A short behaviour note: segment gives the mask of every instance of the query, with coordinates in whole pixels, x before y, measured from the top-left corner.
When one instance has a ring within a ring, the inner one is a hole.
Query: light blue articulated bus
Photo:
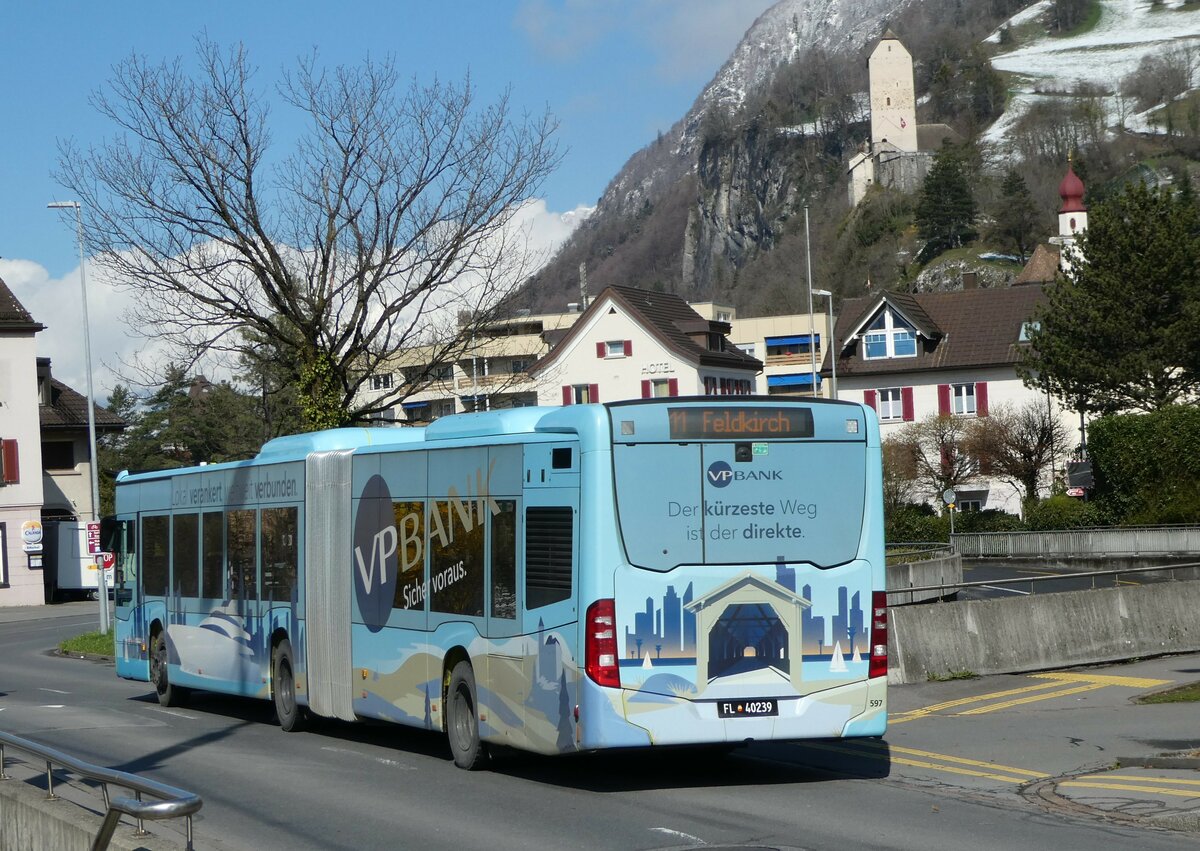
[[[390,721],[447,733],[455,763],[479,768],[493,743],[550,755],[613,748],[883,735],[886,725],[887,633],[879,432],[874,412],[856,403],[742,396],[661,399],[548,408],[521,408],[444,417],[423,428],[344,429],[272,439],[254,460],[118,477],[115,510],[104,533],[117,558],[116,668],[119,676],[152,683],[162,704],[177,704],[193,689],[270,699],[283,730],[297,730],[309,716]]]

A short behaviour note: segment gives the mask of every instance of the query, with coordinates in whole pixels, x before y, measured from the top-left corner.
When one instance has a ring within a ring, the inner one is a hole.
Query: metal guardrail
[[[0,781],[11,779],[5,772],[5,747],[11,747],[45,761],[47,782],[47,800],[59,800],[54,791],[53,765],[58,765],[78,775],[100,783],[106,811],[102,824],[91,845],[92,851],[104,851],[108,846],[123,813],[137,819],[137,837],[146,835],[143,820],[160,820],[182,817],[186,818],[186,849],[193,850],[193,834],[192,815],[200,809],[203,802],[199,795],[129,773],[91,764],[56,749],[4,732],[0,730]],[[135,797],[110,797],[108,788],[109,784],[132,790]],[[158,800],[142,801],[143,794],[152,796]]]
[[[1035,532],[1001,532],[957,533],[951,536],[951,546],[960,554],[967,557],[1084,557],[1106,555],[1131,555],[1135,556],[1192,553],[1200,553],[1200,526],[1095,527]]]
[[[1114,588],[1119,582],[1119,576],[1125,575],[1154,572],[1170,572],[1171,581],[1176,581],[1175,570],[1200,568],[1200,561],[1178,564],[1096,571],[1065,573],[1048,576],[1025,577],[1013,579],[984,580],[904,588],[886,591],[889,596],[906,593],[938,591],[939,602],[946,594],[967,588],[1030,584],[1030,593],[1036,583],[1060,581],[1067,579],[1092,578],[1092,590],[1097,587],[1095,578],[1102,576],[1114,576]]]
[[[945,557],[954,553],[950,544],[942,542],[905,542],[885,544],[885,560],[887,564],[907,563]]]

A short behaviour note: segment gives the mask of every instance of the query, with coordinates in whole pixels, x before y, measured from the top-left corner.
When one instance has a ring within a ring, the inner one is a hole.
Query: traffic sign
[[[96,522],[88,522],[87,527],[88,555],[96,555],[101,553],[100,534],[100,523]]]
[[[953,505],[956,501],[956,492],[952,489],[948,489],[943,492],[942,496],[944,501],[947,505]]]
[[[115,554],[111,552],[102,552],[100,560],[102,567],[106,570],[112,569],[115,565]]]

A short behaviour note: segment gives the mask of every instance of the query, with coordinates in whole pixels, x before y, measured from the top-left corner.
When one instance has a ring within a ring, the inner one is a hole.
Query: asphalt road
[[[1091,577],[1054,578],[1065,574],[1087,572],[1086,568],[1066,568],[1054,565],[1012,561],[1001,559],[992,561],[971,559],[963,564],[963,582],[998,583],[964,589],[958,592],[958,599],[986,599],[1098,588],[1110,588],[1117,585],[1133,586],[1171,580],[1171,572],[1165,570],[1141,571]],[[1178,579],[1195,578],[1194,572],[1179,571]]]
[[[1062,676],[1090,676],[1091,680],[1006,677],[892,688],[893,723],[883,745],[860,742],[756,745],[725,756],[705,752],[657,751],[551,759],[512,755],[494,762],[489,771],[466,773],[452,766],[443,737],[396,727],[321,722],[310,732],[285,734],[271,724],[269,707],[253,701],[199,695],[179,710],[159,707],[146,684],[118,680],[110,664],[57,657],[48,652],[60,637],[94,628],[93,606],[54,611],[59,617],[0,624],[0,729],[52,744],[86,759],[148,776],[199,793],[206,802],[196,821],[197,849],[565,848],[668,849],[746,845],[814,849],[1068,849],[1193,847],[1197,837],[1105,821],[1040,805],[1029,790],[1041,780],[1109,765],[1125,751],[1168,750],[1197,736],[1194,706],[1134,707],[1128,698],[1159,683],[1200,679],[1200,657],[1174,657]]]

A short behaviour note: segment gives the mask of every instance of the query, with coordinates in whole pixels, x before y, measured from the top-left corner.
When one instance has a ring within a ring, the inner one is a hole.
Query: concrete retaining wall
[[[918,561],[890,565],[886,567],[886,588],[888,592],[888,601],[890,605],[898,605],[931,601],[945,596],[944,592],[932,591],[909,593],[895,593],[905,588],[942,585],[955,586],[963,581],[962,557],[956,553],[945,556]],[[948,593],[953,594],[956,589],[951,588]]]
[[[88,851],[102,821],[102,817],[86,810],[68,800],[47,801],[44,790],[36,788],[18,779],[0,780],[0,851]],[[134,825],[124,821],[118,827],[109,847],[118,851],[179,851],[184,844],[158,834],[139,838],[133,837]],[[101,801],[97,791],[97,805]]]
[[[1093,664],[1168,653],[1200,651],[1200,580],[1192,580],[1082,591],[1041,594],[1001,599],[947,602],[889,609],[889,683],[917,682],[953,671],[969,671],[979,675],[1040,670],[1083,664]]]

